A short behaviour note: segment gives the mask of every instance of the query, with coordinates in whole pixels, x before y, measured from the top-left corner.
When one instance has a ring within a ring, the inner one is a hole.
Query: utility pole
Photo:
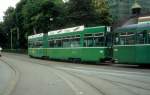
[[[12,32],[13,32],[11,28],[10,33],[11,31],[11,51],[13,48],[13,43]]]
[[[19,42],[19,28],[17,26],[17,39]]]
[[[19,28],[17,26],[17,45],[16,45],[18,49],[19,47],[19,38],[20,40],[19,36],[20,36],[19,32]]]

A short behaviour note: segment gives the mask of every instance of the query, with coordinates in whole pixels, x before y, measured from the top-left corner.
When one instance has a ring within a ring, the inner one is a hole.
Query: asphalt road
[[[1,95],[55,95],[150,95],[150,69],[140,68],[136,66],[112,65],[114,66],[97,65],[81,64],[70,63],[64,62],[58,62],[47,60],[43,60],[30,58],[26,55],[19,54],[3,53],[2,57],[0,59],[0,68],[4,68],[0,70],[0,71],[3,70],[3,73],[0,73],[0,88],[1,92],[3,89],[3,94],[0,94]],[[1,81],[1,79],[5,80],[5,82]],[[2,64],[4,65],[5,63],[5,66],[1,66]],[[6,85],[1,85],[1,84],[5,84]]]

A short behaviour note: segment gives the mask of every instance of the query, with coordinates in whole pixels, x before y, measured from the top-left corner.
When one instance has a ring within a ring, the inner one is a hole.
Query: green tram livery
[[[110,27],[105,26],[91,27],[84,28],[84,26],[78,26],[80,27],[75,27],[64,29],[59,30],[51,31],[46,34],[42,34],[44,33],[33,35],[28,37],[28,52],[29,56],[41,58],[44,57],[51,59],[74,60],[83,61],[102,62],[106,60],[111,60],[112,58],[111,46],[112,40],[110,36],[111,35],[110,31],[111,31]]]
[[[114,33],[115,37],[114,37],[113,54],[113,59],[115,59],[116,63],[134,64],[144,65],[145,64],[150,64],[150,23],[143,23],[139,24],[135,24],[122,27],[117,29]]]

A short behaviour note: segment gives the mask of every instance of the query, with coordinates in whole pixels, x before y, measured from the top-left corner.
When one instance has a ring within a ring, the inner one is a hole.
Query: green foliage
[[[36,33],[34,32],[39,33],[43,32],[46,33],[51,30],[61,29],[63,28],[75,26],[80,25],[90,26],[105,25],[109,25],[111,21],[108,12],[108,8],[106,4],[100,0],[96,2],[102,2],[100,6],[94,5],[98,3],[93,3],[93,0],[71,0],[67,3],[63,4],[62,0],[20,0],[20,1],[16,6],[16,8],[9,7],[6,11],[5,13],[4,20],[0,25],[0,32],[1,32],[7,36],[7,43],[11,44],[10,43],[10,31],[13,31],[12,36],[13,34],[13,43],[16,45],[13,47],[26,48],[27,46],[27,36]],[[18,40],[17,35],[20,35],[19,39]]]
[[[108,7],[104,0],[70,0],[69,4],[68,2],[68,8],[67,6],[68,11],[68,15],[69,21],[67,22],[71,22],[71,25],[81,25],[90,26],[105,25],[110,25],[111,22],[110,17],[108,11]]]

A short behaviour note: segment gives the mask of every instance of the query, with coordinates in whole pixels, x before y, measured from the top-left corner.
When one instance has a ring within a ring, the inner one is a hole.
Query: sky
[[[3,21],[4,12],[6,11],[9,6],[15,7],[16,3],[20,1],[21,0],[0,0],[0,21]]]

